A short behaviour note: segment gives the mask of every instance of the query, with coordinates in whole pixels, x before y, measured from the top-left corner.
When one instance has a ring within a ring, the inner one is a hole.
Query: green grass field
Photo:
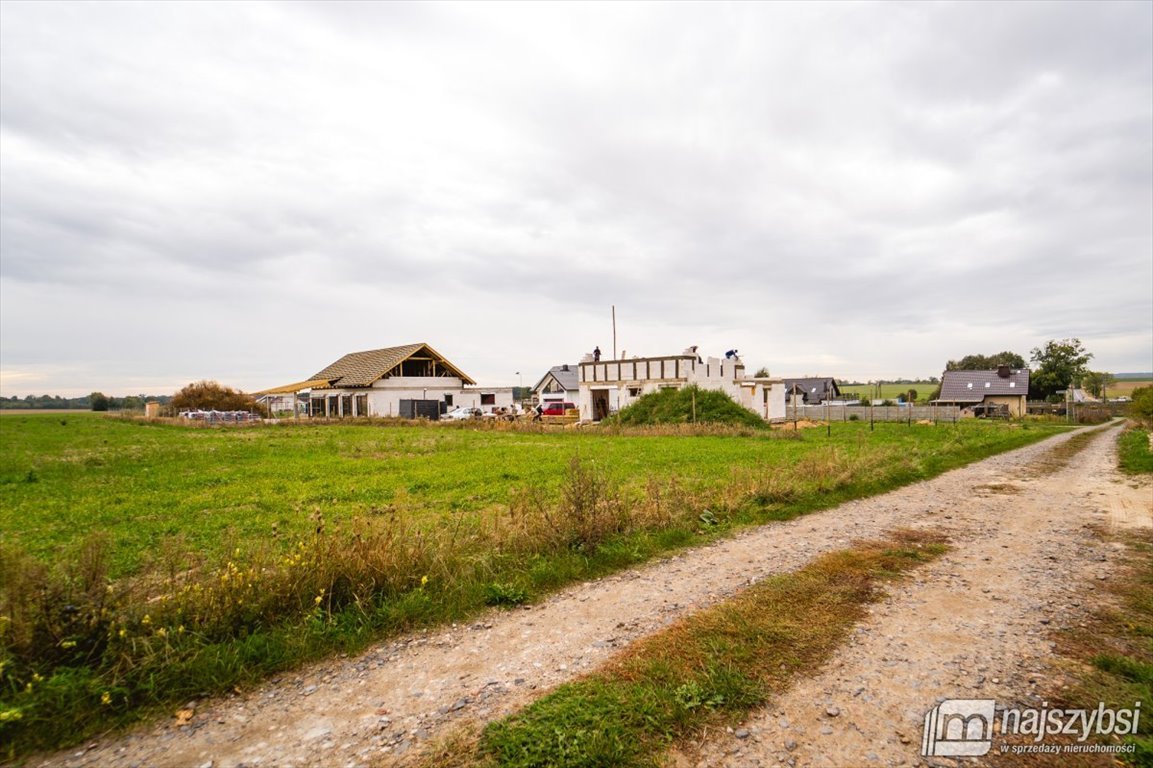
[[[880,392],[872,395],[874,399],[890,399],[895,401],[897,397],[907,392],[911,389],[916,390],[919,401],[926,400],[938,385],[927,381],[906,384],[886,383],[878,384],[844,385],[837,382],[841,392],[845,394],[858,394],[866,398],[872,393]]]
[[[107,531],[115,541],[114,574],[132,573],[166,536],[180,536],[199,551],[220,552],[270,537],[274,530],[285,540],[307,533],[317,512],[334,522],[397,508],[430,523],[508,503],[511,493],[522,486],[555,490],[572,455],[579,455],[637,486],[651,476],[666,478],[675,475],[693,491],[725,484],[730,467],[802,456],[815,445],[706,436],[691,441],[649,437],[609,437],[599,434],[481,430],[444,425],[389,427],[356,425],[288,426],[247,429],[203,429],[94,416],[8,416],[0,425],[0,536],[46,558],[93,530]]]
[[[224,691],[334,651],[353,651],[390,632],[463,617],[487,605],[524,602],[563,585],[631,565],[675,548],[709,540],[741,526],[781,520],[904,484],[1056,433],[1061,426],[964,422],[958,425],[838,424],[827,430],[778,431],[664,427],[623,430],[380,423],[203,428],[89,414],[4,416],[0,421],[0,741],[0,759],[82,739],[92,731],[132,721],[150,708]]]
[[[432,524],[507,504],[513,492],[529,486],[554,494],[573,455],[605,468],[632,493],[641,493],[650,479],[676,478],[691,494],[723,492],[736,468],[798,463],[813,453],[840,447],[865,452],[888,446],[932,460],[957,434],[942,428],[913,430],[901,425],[878,425],[875,433],[854,425],[838,425],[831,437],[804,433],[801,439],[723,435],[683,437],[608,434],[595,431],[500,431],[439,425],[419,426],[316,425],[221,429],[205,429],[77,413],[69,416],[6,416],[0,424],[0,538],[47,559],[96,530],[108,533],[113,541],[113,576],[134,573],[166,537],[179,536],[198,552],[219,553],[269,540],[275,531],[284,542],[308,532],[317,513],[334,522],[398,508]],[[1021,442],[1031,433],[1007,432],[985,425],[965,424],[969,447]]]

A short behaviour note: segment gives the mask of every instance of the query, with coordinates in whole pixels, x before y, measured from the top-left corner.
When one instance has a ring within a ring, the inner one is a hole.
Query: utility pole
[[[612,327],[613,349],[613,360],[618,359],[617,352],[617,337],[615,313],[615,305],[612,305]]]

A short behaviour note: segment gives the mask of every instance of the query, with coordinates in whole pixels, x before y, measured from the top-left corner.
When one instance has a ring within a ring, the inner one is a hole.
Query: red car
[[[577,409],[573,403],[565,402],[551,402],[545,404],[541,415],[554,416],[561,416],[565,415],[566,411],[570,409]]]

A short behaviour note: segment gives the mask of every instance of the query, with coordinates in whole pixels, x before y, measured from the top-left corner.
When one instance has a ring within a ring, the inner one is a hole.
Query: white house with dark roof
[[[826,399],[835,400],[840,398],[841,393],[834,379],[830,377],[808,377],[806,378],[784,378],[785,392],[788,403],[799,405],[814,405],[823,403]]]
[[[543,403],[556,402],[566,402],[577,403],[579,396],[579,377],[577,365],[563,364],[551,368],[533,388],[532,392],[537,397],[538,401]]]
[[[1007,366],[1002,366],[995,370],[948,370],[943,373],[940,396],[932,402],[940,404],[961,406],[962,412],[974,413],[978,406],[994,407],[1004,406],[1012,417],[1026,416],[1030,373],[1029,369],[1014,369]]]
[[[512,387],[485,388],[477,386],[474,380],[425,342],[407,345],[350,353],[342,357],[304,381],[263,391],[259,395],[288,394],[307,400],[309,416],[324,418],[375,417],[437,418],[445,410],[460,406],[476,407],[484,411],[513,406]]]

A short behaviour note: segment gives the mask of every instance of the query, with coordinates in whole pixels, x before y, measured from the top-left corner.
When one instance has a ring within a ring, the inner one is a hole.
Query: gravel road
[[[1115,472],[1115,429],[1109,429],[1057,473],[1042,474],[1046,450],[1069,438],[1064,435],[955,470],[932,480],[787,522],[760,527],[626,572],[573,587],[529,608],[484,613],[471,623],[406,636],[379,645],[358,656],[322,662],[238,696],[191,704],[181,716],[29,762],[41,766],[212,766],[371,766],[404,764],[425,743],[467,720],[486,721],[516,710],[548,688],[597,666],[626,644],[766,576],[796,569],[816,556],[899,527],[927,528],[950,535],[956,549],[892,590],[828,665],[732,732],[712,733],[674,757],[681,765],[802,766],[918,765],[923,713],[943,698],[964,698],[1030,701],[1048,680],[1049,629],[1078,619],[1094,600],[1093,582],[1109,577],[1112,549],[1091,533],[1089,524],[1153,528],[1153,491],[1147,481],[1122,480]]]

